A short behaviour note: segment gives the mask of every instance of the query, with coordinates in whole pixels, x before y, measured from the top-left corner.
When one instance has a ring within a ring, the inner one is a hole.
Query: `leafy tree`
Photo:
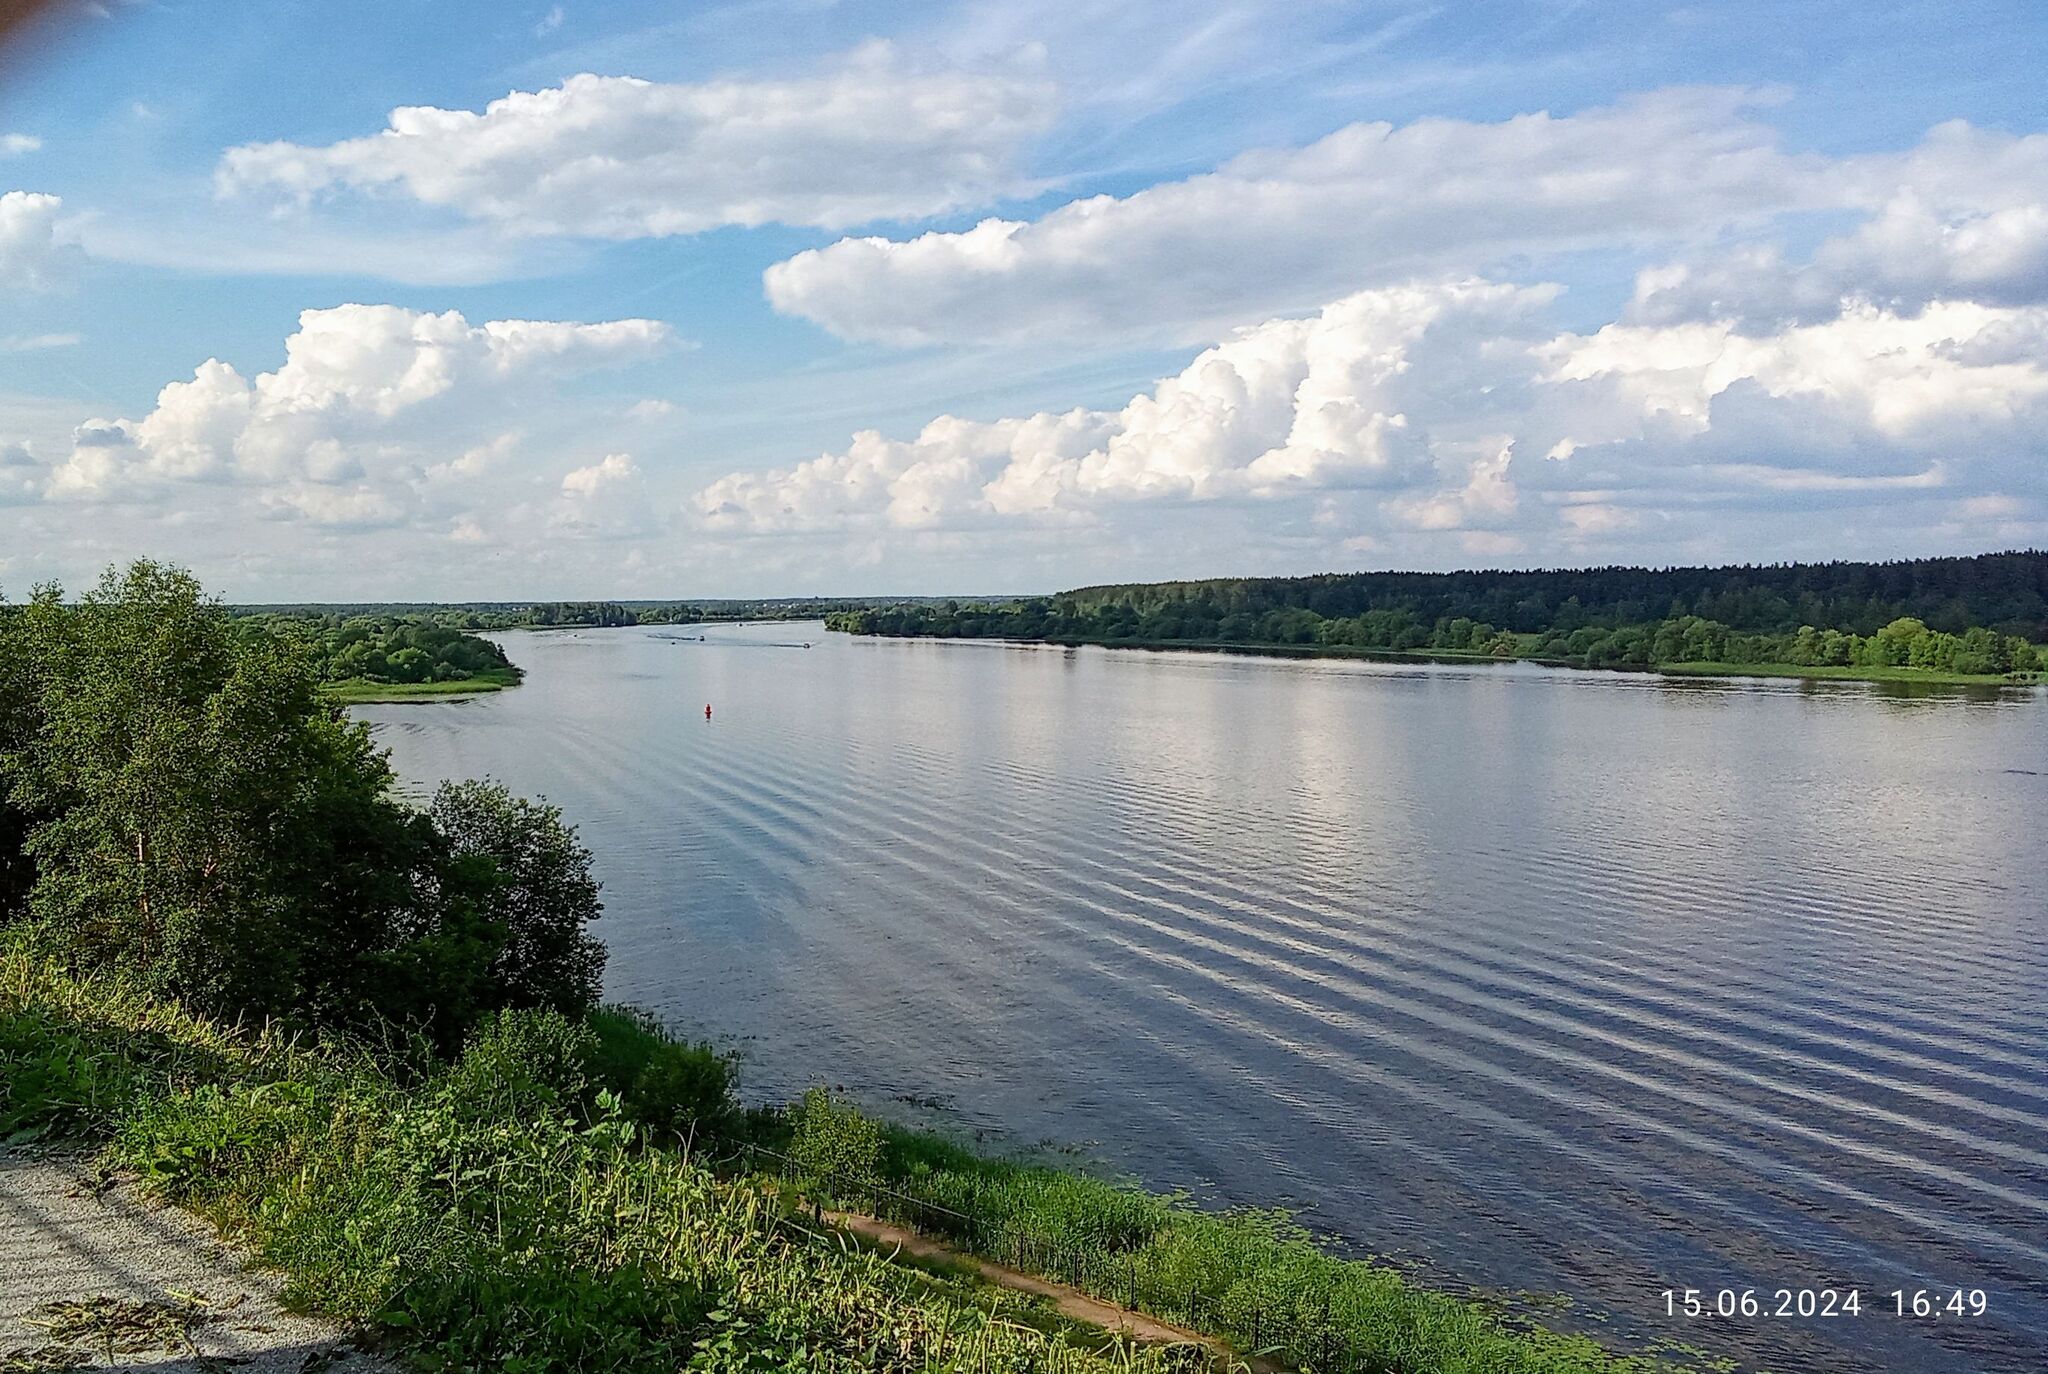
[[[423,813],[393,797],[389,765],[366,731],[321,699],[319,658],[310,645],[237,620],[183,571],[141,561],[108,574],[73,606],[49,586],[0,624],[0,894],[82,964],[125,966],[167,993],[214,1014],[334,1024],[386,1016],[422,1026],[451,1047],[475,1018],[496,1007],[538,1006],[580,1012],[594,1001],[603,952],[584,929],[600,908],[587,854],[553,808],[518,801],[490,784],[454,785]]]
[[[595,1003],[604,960],[603,947],[587,929],[602,911],[598,883],[590,873],[591,855],[554,806],[517,798],[496,782],[473,781],[443,784],[426,814],[446,851],[448,893],[482,915],[500,934],[488,968],[488,999],[493,1006],[581,1010]]]

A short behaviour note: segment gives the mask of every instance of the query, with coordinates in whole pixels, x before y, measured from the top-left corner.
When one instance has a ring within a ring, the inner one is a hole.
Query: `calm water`
[[[1693,684],[1517,667],[1423,668],[845,638],[808,625],[722,628],[506,636],[527,685],[478,702],[364,709],[409,780],[487,774],[558,803],[580,824],[607,887],[611,993],[742,1045],[750,1096],[780,1096],[824,1079],[876,1105],[938,1102],[954,1124],[1082,1145],[1110,1164],[1217,1202],[1292,1202],[1351,1243],[1479,1285],[1566,1293],[1610,1330],[1690,1341],[1779,1371],[2041,1371],[2048,1356],[2048,699],[1909,698],[1859,686]],[[1861,1286],[1860,1319],[1666,1320],[1665,1288]],[[1896,1286],[1987,1289],[1990,1317],[1916,1324],[1889,1315]]]

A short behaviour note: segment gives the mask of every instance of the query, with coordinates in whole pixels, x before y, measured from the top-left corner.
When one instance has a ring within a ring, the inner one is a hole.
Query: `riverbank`
[[[1403,650],[1320,644],[1272,644],[1183,640],[1147,640],[1065,635],[1036,638],[1006,638],[1001,642],[1171,652],[1206,652],[1282,658],[1337,659],[1398,663],[1475,664],[1521,662],[1593,672],[1606,671],[1651,672],[1673,676],[1799,678],[1818,681],[1852,681],[1933,685],[2002,687],[2031,685],[2041,680],[2041,674],[1973,674],[1900,666],[1822,666],[1781,663],[1679,662],[1586,666],[1567,659],[1531,653],[1502,654],[1438,649]],[[923,636],[872,636],[879,638],[910,638]]]
[[[822,1369],[1162,1370],[1166,1355],[1068,1319],[1044,1296],[843,1242],[806,1220],[838,1205],[931,1235],[961,1250],[1297,1368],[1460,1374],[1647,1374],[1670,1367],[1510,1320],[1474,1302],[1414,1288],[1392,1270],[1326,1255],[1278,1213],[1211,1214],[1107,1182],[981,1157],[932,1136],[886,1128],[820,1092],[784,1115],[697,1102],[688,1120],[672,1113],[694,1054],[613,1013],[585,1024],[551,1013],[507,1013],[486,1022],[452,1061],[387,1037],[375,1055],[359,1041],[297,1038],[208,1023],[115,977],[76,978],[12,938],[0,953],[0,1132],[82,1137],[151,1196],[195,1210],[282,1275],[287,1303],[366,1332],[431,1369],[491,1366],[734,1369],[762,1362]],[[774,1140],[773,1170],[755,1150],[713,1146],[737,1138]]]
[[[394,683],[355,678],[323,684],[321,691],[330,699],[344,705],[408,703],[423,702],[502,691],[519,685],[516,673],[493,673],[468,678],[418,683]]]
[[[1681,662],[1655,665],[1655,671],[1671,676],[1796,678],[1817,681],[1855,681],[1885,683],[1910,683],[1941,686],[1978,686],[1999,687],[2031,685],[2040,681],[2040,674],[1971,674],[1902,666],[1815,666],[1779,663],[1745,664],[1722,662]]]

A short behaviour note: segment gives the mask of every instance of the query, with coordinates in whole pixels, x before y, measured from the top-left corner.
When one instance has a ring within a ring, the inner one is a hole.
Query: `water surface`
[[[1676,681],[1518,666],[1416,666],[853,638],[787,625],[506,635],[525,686],[475,701],[363,708],[409,781],[487,774],[558,803],[581,827],[607,888],[608,992],[743,1047],[749,1096],[779,1097],[827,1080],[876,1105],[940,1102],[949,1120],[1017,1142],[1077,1142],[1113,1166],[1218,1203],[1289,1201],[1346,1242],[1474,1285],[1570,1294],[1577,1320],[1639,1340],[1678,1339],[1784,1371],[2048,1370],[2048,703],[2038,693],[1922,694],[1851,684]],[[1860,1319],[1666,1320],[1664,1289],[1861,1287]],[[1984,1288],[1990,1317],[1914,1324],[1888,1315],[1897,1287]]]

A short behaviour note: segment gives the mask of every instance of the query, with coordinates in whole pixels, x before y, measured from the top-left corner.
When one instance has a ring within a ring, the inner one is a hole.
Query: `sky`
[[[61,0],[61,11],[0,59],[0,595],[147,555],[182,563],[236,601],[1020,593],[1109,581],[1349,570],[1915,557],[2048,545],[2048,13],[2036,0],[1380,3],[1045,0],[647,2]]]

